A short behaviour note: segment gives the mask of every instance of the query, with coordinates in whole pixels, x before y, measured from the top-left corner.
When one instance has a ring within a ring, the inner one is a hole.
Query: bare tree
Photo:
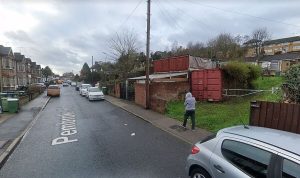
[[[137,36],[137,34],[131,31],[124,31],[121,35],[117,33],[110,41],[109,48],[110,46],[112,56],[115,56],[116,62],[115,67],[116,65],[116,68],[115,75],[122,80],[127,78],[130,72],[134,69],[138,54],[139,46],[139,42]]]
[[[238,52],[240,49],[239,41],[239,37],[233,37],[231,34],[227,33],[221,33],[216,37],[208,41],[207,45],[210,50],[211,58],[215,57],[223,59],[239,58],[240,57],[240,53]]]
[[[267,30],[267,28],[257,28],[259,29],[255,29],[252,33],[252,38],[251,43],[253,44],[251,44],[254,49],[255,49],[257,59],[260,56],[262,48],[263,42],[271,38],[271,36]]]
[[[109,46],[112,51],[111,54],[117,58],[121,57],[123,55],[129,55],[134,53],[138,51],[139,49],[139,44],[137,36],[137,34],[132,31],[131,32],[127,30],[120,34],[116,33],[116,35],[112,38],[111,38]]]

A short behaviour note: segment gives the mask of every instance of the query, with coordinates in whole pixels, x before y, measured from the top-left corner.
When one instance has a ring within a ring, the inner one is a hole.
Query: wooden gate
[[[300,104],[274,103],[276,102],[255,101],[257,102],[251,102],[250,117],[250,125],[270,128],[287,131],[295,133],[300,133]]]

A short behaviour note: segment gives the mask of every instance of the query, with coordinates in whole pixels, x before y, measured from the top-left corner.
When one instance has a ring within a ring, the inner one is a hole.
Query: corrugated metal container
[[[189,55],[185,55],[187,56],[180,56],[172,57],[168,60],[170,60],[170,71],[185,71],[189,69]]]
[[[169,59],[163,59],[161,60],[157,60],[153,61],[154,67],[154,72],[169,72]]]
[[[153,66],[154,72],[158,72],[161,71],[161,64],[160,60],[157,60],[153,61]]]
[[[198,100],[218,101],[222,100],[222,89],[223,91],[222,84],[222,71],[219,69],[205,69],[207,70],[203,70],[193,71],[191,75],[191,87],[193,96]]]
[[[162,64],[161,68],[162,72],[169,72],[170,71],[169,66],[169,59],[163,59],[165,60],[161,60],[161,66]]]

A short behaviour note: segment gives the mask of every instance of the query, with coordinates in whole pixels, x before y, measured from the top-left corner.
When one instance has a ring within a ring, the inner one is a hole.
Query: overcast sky
[[[91,66],[91,55],[97,61],[103,61],[111,59],[109,52],[109,40],[117,33],[124,31],[134,32],[138,37],[141,51],[145,51],[146,27],[146,0],[59,0],[17,0],[0,0],[0,44],[12,47],[14,52],[20,52],[43,66],[49,65],[55,73],[71,72],[78,73],[85,61]],[[250,35],[255,28],[266,27],[271,34],[272,39],[300,35],[300,0],[294,0],[221,0],[153,0],[151,8],[151,51],[170,49],[173,42],[177,41],[179,45],[185,46],[189,41],[206,43],[210,39],[221,33],[230,33],[234,35]]]

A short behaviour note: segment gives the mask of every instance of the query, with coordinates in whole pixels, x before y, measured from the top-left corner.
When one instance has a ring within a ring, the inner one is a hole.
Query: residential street
[[[10,178],[21,177],[25,178],[38,177],[128,177],[187,177],[184,169],[186,158],[190,151],[190,145],[142,120],[113,105],[106,101],[90,102],[85,98],[80,96],[72,87],[62,87],[60,97],[52,98],[46,107],[41,113],[35,124],[26,135],[0,171],[0,177]]]

